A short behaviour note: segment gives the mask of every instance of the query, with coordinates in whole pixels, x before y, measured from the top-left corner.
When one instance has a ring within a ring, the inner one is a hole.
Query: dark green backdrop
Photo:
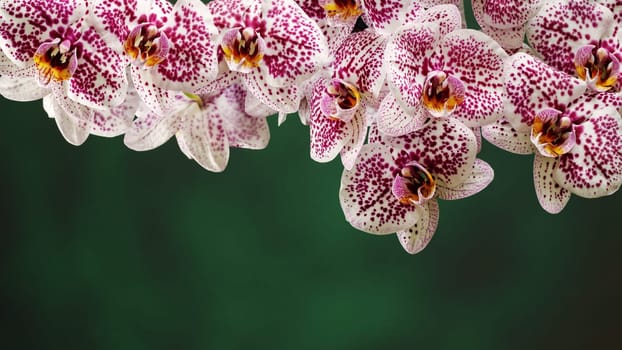
[[[622,325],[621,231],[622,194],[591,201],[573,197],[564,212],[555,216],[546,214],[537,203],[531,179],[531,158],[506,154],[487,145],[481,155],[496,171],[496,181],[481,194],[458,202],[441,202],[441,221],[436,235],[429,247],[416,257],[405,254],[394,236],[375,237],[354,230],[345,221],[338,202],[340,163],[316,164],[308,157],[308,132],[294,117],[278,129],[273,119],[271,145],[264,151],[233,150],[228,170],[221,174],[211,174],[184,158],[173,141],[154,151],[139,154],[123,147],[122,140],[92,137],[79,149],[65,142],[38,102],[25,104],[0,100],[2,122],[0,184],[0,349],[130,349],[134,350],[213,349],[477,349],[619,349]]]

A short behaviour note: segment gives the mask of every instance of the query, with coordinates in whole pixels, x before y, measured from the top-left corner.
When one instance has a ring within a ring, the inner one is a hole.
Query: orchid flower
[[[214,17],[214,23],[220,31],[219,56],[220,62],[226,67],[222,69],[218,79],[228,82],[240,79],[249,92],[268,107],[282,113],[291,113],[296,112],[303,94],[298,85],[315,74],[329,62],[329,53],[326,40],[317,24],[292,0],[272,0],[268,1],[252,0],[218,0],[206,4]]]
[[[482,31],[494,39],[506,50],[510,51],[515,51],[523,47],[527,23],[537,12],[543,0],[474,0],[471,2],[474,15]]]
[[[352,33],[357,20],[362,12],[361,6],[359,0],[296,0],[296,2],[309,17],[317,23],[327,41],[328,48],[331,53],[334,53],[348,35]]]
[[[378,107],[380,91],[384,84],[384,75],[382,71],[383,56],[386,44],[386,39],[372,31],[367,30],[350,35],[337,51],[333,77],[328,79],[320,78],[314,83],[312,94],[309,98],[311,111],[309,123],[311,139],[311,158],[319,162],[327,162],[333,159],[340,153],[343,165],[347,169],[351,169],[367,134],[367,126],[371,119],[368,115],[368,110],[374,110]]]
[[[615,14],[608,8],[595,2],[583,0],[552,0],[545,2],[540,10],[531,20],[528,25],[527,36],[529,42],[548,64],[566,73],[577,76],[586,82],[589,89],[596,92],[619,92],[622,86],[622,45],[621,17],[619,13]],[[608,0],[610,6],[619,10],[622,6]]]
[[[132,63],[130,68],[132,80],[140,97],[150,108],[158,113],[165,113],[163,106],[169,103],[164,100],[167,95],[166,90],[177,90],[193,92],[204,87],[216,78],[218,69],[215,45],[211,39],[217,32],[206,6],[198,0],[179,0],[173,7],[167,0],[127,0],[115,2],[98,0],[94,8],[91,20],[99,25],[109,35],[107,44],[125,57],[125,65]]]
[[[275,112],[267,111],[260,115],[244,112],[252,109],[253,99],[249,99],[243,85],[233,84],[218,92],[202,93],[186,93],[167,91],[174,97],[168,99],[172,105],[165,108],[171,113],[159,114],[142,105],[136,113],[136,119],[130,130],[126,132],[124,142],[129,148],[139,151],[151,150],[161,145],[175,135],[179,146],[188,159],[193,159],[204,168],[210,171],[219,172],[225,170],[229,157],[229,147],[253,149],[261,149],[267,146],[269,139],[269,129],[265,117]]]
[[[404,135],[417,129],[429,118],[449,117],[457,119],[470,127],[477,127],[491,123],[501,117],[503,110],[503,63],[507,58],[507,54],[494,40],[483,33],[468,29],[460,29],[460,13],[454,5],[441,5],[426,11],[426,16],[421,23],[396,34],[388,44],[385,57],[388,77],[392,92],[383,101],[378,112],[377,121],[379,130],[387,135],[396,136]]]
[[[384,234],[397,233],[400,242],[407,252],[413,254],[419,252],[428,244],[436,230],[439,212],[437,199],[457,199],[467,197],[480,191],[488,185],[493,177],[492,169],[484,162],[476,158],[477,143],[472,131],[461,123],[451,119],[437,118],[429,120],[421,129],[400,137],[381,137],[375,142],[364,145],[352,170],[344,170],[341,181],[340,200],[346,219],[355,228],[373,234]]]
[[[548,213],[559,213],[565,206],[573,193],[586,198],[595,198],[612,194],[617,191],[622,183],[622,119],[618,111],[622,104],[622,98],[614,94],[585,95],[587,84],[524,53],[518,53],[510,58],[506,64],[506,86],[508,97],[505,118],[497,123],[483,128],[484,137],[492,143],[505,150],[520,154],[535,154],[533,176],[537,196],[540,204]]]

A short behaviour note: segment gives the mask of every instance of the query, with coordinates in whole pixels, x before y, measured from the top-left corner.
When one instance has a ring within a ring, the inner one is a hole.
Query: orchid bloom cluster
[[[310,157],[317,162],[330,162],[339,156],[344,168],[339,197],[346,220],[355,228],[373,234],[396,234],[403,248],[412,255],[424,249],[436,231],[439,218],[439,200],[456,200],[480,193],[493,179],[493,168],[478,156],[484,139],[494,146],[515,154],[533,154],[533,180],[538,201],[546,212],[559,213],[573,194],[591,199],[615,193],[622,183],[622,0],[413,0],[215,0],[204,3],[198,0],[103,0],[0,0],[0,95],[15,101],[42,101],[45,112],[54,119],[63,137],[73,145],[81,145],[90,134],[106,137],[123,136],[126,147],[140,151],[156,148],[175,136],[181,152],[207,170],[220,173],[228,164],[230,148],[265,149],[271,136],[266,118],[278,114],[279,125],[295,112],[310,131]],[[481,30],[466,28],[464,8],[471,8]]]

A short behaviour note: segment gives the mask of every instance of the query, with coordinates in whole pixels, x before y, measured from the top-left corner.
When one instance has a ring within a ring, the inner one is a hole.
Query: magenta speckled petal
[[[270,133],[266,118],[266,116],[273,114],[273,112],[268,113],[255,110],[249,113],[249,101],[256,101],[246,90],[241,84],[234,84],[223,90],[217,98],[213,101],[223,119],[227,137],[230,147],[250,149],[262,149],[267,146],[270,138]],[[252,114],[259,112],[258,116]]]
[[[278,112],[289,113],[293,113],[297,111],[302,97],[302,92],[296,85],[292,85],[285,87],[273,87],[268,85],[264,79],[266,77],[257,69],[247,74],[242,74],[242,79],[249,92],[253,94],[258,100],[270,108]]]
[[[84,143],[89,136],[88,123],[86,120],[79,120],[68,115],[62,107],[58,103],[53,94],[48,94],[43,99],[43,107],[49,118],[54,118],[59,130],[66,141],[73,145],[78,146]]]
[[[606,7],[613,13],[615,26],[614,31],[614,36],[618,35],[622,35],[622,0],[596,0],[596,2]]]
[[[469,29],[461,29],[449,33],[440,42],[441,56],[444,60],[444,69],[450,74],[458,78],[464,84],[465,96],[463,103],[458,106],[451,116],[472,127],[491,123],[498,119],[503,114],[503,66],[508,57],[504,50],[493,40],[488,36],[480,32]]]
[[[207,5],[208,9],[213,16],[215,26],[220,30],[233,28],[254,24],[260,24],[261,20],[263,1],[261,0],[220,0],[218,1],[210,1]]]
[[[140,105],[136,113],[136,117],[131,128],[125,133],[124,140],[124,144],[129,148],[136,151],[145,151],[157,148],[170,139],[180,128],[178,114],[176,113],[169,113],[165,115],[158,114],[153,112],[145,105]]]
[[[545,2],[541,9],[529,22],[527,29],[527,37],[530,44],[543,56],[545,61],[552,66],[569,74],[575,74],[573,60],[576,50],[580,47],[595,41],[612,36],[615,26],[613,16],[610,10],[603,6],[589,1],[577,0],[552,0]]]
[[[212,18],[205,5],[198,0],[178,0],[169,17],[169,22],[164,30],[164,32],[172,44],[169,48],[167,59],[154,68],[153,78],[157,85],[167,89],[188,91],[193,92],[206,85],[217,76],[218,64],[215,45],[212,40],[212,36],[218,32],[212,22]]]
[[[177,135],[177,139],[186,146],[187,155],[208,171],[219,172],[223,171],[226,167],[229,157],[229,146],[224,124],[224,120],[219,109],[219,103],[207,103],[204,108],[200,108],[195,104],[183,112],[183,124],[180,131]]]
[[[430,24],[437,27],[441,38],[442,37],[451,32],[462,28],[462,19],[460,11],[455,5],[449,4],[442,4],[430,8],[419,13],[421,14],[416,18],[416,23],[426,24]]]
[[[356,21],[350,21],[350,23],[341,23],[341,25],[335,25],[327,19],[326,12],[318,0],[296,0],[296,2],[310,18],[317,23],[327,41],[328,48],[332,57],[341,44],[352,32]]]
[[[266,81],[273,86],[284,86],[302,81],[308,78],[330,61],[327,43],[322,32],[314,21],[297,5],[291,0],[271,0],[266,5],[264,18],[266,27],[263,35],[267,48],[261,67],[264,71]]]
[[[417,2],[409,0],[386,0],[382,1],[370,0],[361,0],[361,5],[364,12],[364,17],[366,24],[372,28],[378,33],[382,35],[391,35],[404,25],[407,17],[411,14],[423,10]]]
[[[408,163],[414,161],[421,165],[435,177],[438,185],[453,188],[458,186],[465,181],[472,171],[472,167],[476,157],[477,149],[477,141],[472,131],[461,123],[452,119],[435,118],[431,120],[420,129],[410,134],[395,138],[386,137],[385,141],[393,150],[397,165],[400,169]]]
[[[388,94],[382,101],[376,115],[376,123],[379,131],[384,134],[390,136],[402,136],[421,128],[429,117],[426,109],[421,105],[416,107],[410,112],[406,112],[402,106],[398,102],[393,94]]]
[[[469,176],[458,186],[454,188],[449,188],[438,185],[436,192],[439,199],[448,200],[455,200],[469,197],[480,192],[488,186],[492,181],[494,177],[494,172],[491,166],[481,159],[476,159],[473,165],[473,170]]]
[[[525,53],[517,53],[509,58],[506,62],[504,74],[506,83],[507,101],[505,108],[505,117],[518,132],[530,132],[535,114],[544,108],[555,108],[559,109],[568,106],[570,102],[582,95],[586,90],[586,83],[549,66],[543,62]]]
[[[561,212],[571,197],[571,192],[559,185],[554,178],[553,174],[557,165],[557,159],[555,158],[545,157],[538,154],[535,154],[533,166],[533,179],[537,197],[540,204],[543,209],[552,214],[555,214]]]
[[[0,1],[0,47],[3,53],[16,63],[24,65],[32,61],[33,56],[38,47],[43,43],[52,40],[51,32],[62,28],[66,28],[78,22],[85,14],[87,10],[87,4],[85,0],[17,0],[13,1]]]
[[[334,75],[339,78],[349,82],[357,87],[362,94],[368,92],[377,97],[384,84],[383,60],[387,39],[370,31],[355,32],[347,38],[335,54]]]
[[[583,197],[594,198],[609,195],[617,191],[622,183],[622,119],[614,107],[605,107],[593,111],[588,120],[575,127],[577,134],[576,145],[566,154],[560,156],[558,165],[554,172],[554,178],[559,184],[573,193]]]
[[[404,250],[410,254],[416,254],[423,250],[430,242],[437,228],[439,217],[439,207],[437,199],[432,199],[420,207],[417,207],[419,218],[413,226],[405,230],[395,232],[397,233],[397,237]]]
[[[123,102],[127,93],[128,83],[126,72],[126,61],[120,54],[110,48],[102,38],[102,37],[92,26],[83,31],[80,41],[83,47],[82,56],[79,60],[76,71],[68,81],[67,93],[69,97],[89,107],[96,108],[115,106]]]
[[[131,65],[129,68],[131,77],[135,90],[145,105],[156,114],[164,114],[172,112],[171,108],[175,103],[175,92],[170,90],[164,89],[156,85],[152,80],[152,75],[147,71],[136,65]]]
[[[418,214],[415,206],[408,204],[403,204],[391,193],[391,188],[395,175],[399,170],[395,165],[389,147],[381,144],[366,144],[362,148],[354,166],[350,171],[344,170],[341,180],[341,186],[339,196],[342,209],[346,219],[353,227],[366,232],[376,234],[389,234],[412,227],[418,220]]]
[[[531,141],[529,132],[520,132],[515,130],[505,118],[501,118],[494,123],[482,127],[482,136],[490,143],[504,150],[512,153],[525,155],[534,153],[535,150]]]
[[[14,101],[25,102],[38,100],[49,94],[50,94],[50,89],[41,87],[33,77],[20,78],[16,78],[8,76],[0,76],[0,95],[6,98]]]
[[[95,110],[92,121],[90,124],[90,134],[106,137],[115,137],[123,134],[132,126],[132,122],[136,111],[140,103],[140,99],[136,91],[132,90],[127,94],[124,102],[120,105],[103,110]]]
[[[355,114],[348,127],[352,130],[352,134],[347,143],[345,143],[340,153],[342,164],[346,170],[352,169],[363,145],[367,136],[367,132],[368,128],[365,107],[359,108],[359,112]]]
[[[536,13],[542,0],[473,0],[472,3],[473,12],[477,20],[480,25],[484,24],[499,29],[509,29],[522,26]]]
[[[434,43],[436,42],[438,33],[428,27],[417,25],[417,26],[399,33],[388,43],[385,55],[385,62],[387,66],[387,79],[396,98],[401,103],[407,111],[411,110],[416,106],[420,105],[423,85],[426,78],[426,73],[422,64],[432,52]]]

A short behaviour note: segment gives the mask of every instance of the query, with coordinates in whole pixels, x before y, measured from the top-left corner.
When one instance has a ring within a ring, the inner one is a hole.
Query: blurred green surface
[[[124,148],[121,139],[90,138],[80,149],[66,143],[38,103],[1,102],[4,135],[0,139],[3,164],[0,171],[1,239],[0,245],[1,309],[0,348],[5,349],[518,349],[611,349],[620,343],[622,288],[619,219],[622,195],[589,201],[574,196],[562,215],[547,215],[537,204],[531,178],[531,157],[506,154],[486,145],[481,156],[496,169],[496,181],[481,194],[465,200],[441,203],[441,221],[435,238],[424,252],[413,257],[403,252],[395,236],[373,236],[354,230],[344,221],[337,195],[341,170],[339,163],[317,164],[308,159],[308,131],[293,117],[280,127],[271,119],[272,139],[267,151],[234,150],[226,173],[211,174],[184,158],[173,141],[154,151],[139,153]]]

